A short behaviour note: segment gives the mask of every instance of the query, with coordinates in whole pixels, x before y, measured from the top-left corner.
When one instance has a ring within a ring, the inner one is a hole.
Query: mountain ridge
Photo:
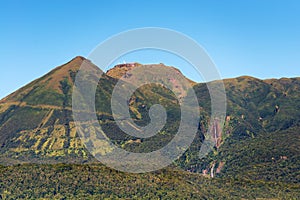
[[[59,71],[61,77],[57,77],[61,79],[63,75],[64,77],[69,71],[73,71],[74,72],[78,71],[83,61],[86,61],[92,63],[91,61],[82,56],[76,56],[68,62],[53,69],[49,72],[39,78],[35,79],[35,80],[28,83],[24,86],[8,95],[0,99],[0,103],[3,103],[5,101],[10,100],[10,98],[15,98],[14,94],[20,90],[25,89],[30,85],[35,84],[42,79],[58,71]],[[272,84],[272,82],[277,82],[292,81],[294,80],[299,81],[300,77],[293,77],[289,78],[285,77],[277,78],[270,78],[262,79],[247,75],[243,75],[233,78],[225,78],[220,80],[216,80],[205,82],[195,82],[186,77],[185,77],[192,85],[197,84],[204,84],[211,83],[217,81],[230,82],[235,81],[239,79],[244,79],[262,81],[269,84]],[[138,67],[143,65],[134,61],[133,63],[129,63],[119,64],[108,70],[105,74],[111,77],[116,79],[120,79],[123,75],[125,75],[127,71],[131,70],[133,67]],[[180,70],[175,67],[171,66],[167,66],[162,63],[158,64],[148,64],[143,66],[160,65],[164,67],[170,67],[170,69],[173,69],[181,73]],[[58,86],[57,83],[53,86],[57,89]],[[119,69],[123,69],[120,72]]]

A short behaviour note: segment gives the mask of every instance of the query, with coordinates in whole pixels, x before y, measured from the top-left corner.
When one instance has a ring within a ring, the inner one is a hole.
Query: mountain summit
[[[157,64],[151,64],[143,65],[139,63],[125,63],[123,64],[119,64],[110,69],[106,72],[107,75],[117,79],[119,79],[124,76],[126,77],[126,74],[130,76],[130,70],[137,68],[142,67],[142,66],[151,68],[151,66],[158,66],[167,70],[174,70],[181,74],[183,77],[183,75],[179,69],[169,66],[164,65],[163,63]],[[196,83],[186,77],[185,77],[190,83],[190,84],[194,85]]]
[[[80,67],[83,61],[90,62],[83,57],[78,56],[73,59],[67,63],[61,66],[57,67],[45,75],[23,87],[10,95],[1,100],[0,103],[16,102],[23,103],[34,105],[41,104],[45,105],[49,105],[62,106],[63,104],[63,97],[67,91],[64,91],[64,84],[68,84],[73,85],[76,74]]]
[[[0,163],[9,163],[34,161],[34,155],[40,155],[41,157],[52,158],[59,155],[67,155],[75,152],[79,152],[83,155],[85,154],[80,141],[76,136],[76,130],[72,122],[71,101],[72,88],[76,74],[83,62],[90,62],[84,58],[79,56],[67,63],[54,69],[45,75],[23,87],[0,101],[0,150],[1,154]],[[35,162],[39,162],[38,158]]]

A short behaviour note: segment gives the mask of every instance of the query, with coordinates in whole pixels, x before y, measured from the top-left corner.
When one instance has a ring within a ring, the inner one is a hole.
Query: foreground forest
[[[20,165],[12,167],[6,167],[0,168],[0,195],[1,199],[243,199],[253,199],[257,198],[276,199],[300,199],[300,188],[299,183],[287,182],[280,182],[272,180],[257,180],[247,177],[229,176],[218,178],[210,179],[199,174],[186,172],[178,169],[169,168],[152,173],[142,174],[129,174],[116,171],[103,166],[101,164],[79,165],[55,164],[57,165]]]

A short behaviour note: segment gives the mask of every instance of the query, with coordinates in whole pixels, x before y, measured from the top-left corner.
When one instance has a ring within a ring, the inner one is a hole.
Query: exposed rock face
[[[141,66],[141,64],[137,63],[124,63],[126,64],[121,64],[117,65],[113,68],[107,71],[106,74],[111,77],[118,79],[119,79],[123,76],[130,76],[130,72],[129,71],[134,68]],[[128,74],[126,73],[129,72]]]
[[[178,94],[180,100],[186,96],[187,88],[183,87],[183,86],[187,84],[181,82],[181,79],[177,79],[176,77],[172,76],[173,73],[168,74],[170,75],[166,75],[165,76],[165,72],[170,71],[174,71],[182,77],[183,77],[186,82],[186,79],[191,86],[195,85],[195,83],[184,76],[182,74],[179,70],[173,67],[167,66],[161,63],[162,64],[150,64],[144,65],[137,63],[126,63],[124,64],[120,64],[109,70],[108,70],[106,74],[111,77],[118,79],[122,78],[123,81],[129,81],[131,76],[138,76],[141,80],[145,77],[143,76],[153,77],[153,81],[157,81],[158,83],[160,82],[159,78],[161,74],[164,74],[163,76],[168,78],[161,84],[167,84],[164,82],[168,82],[167,85],[172,87],[168,88]],[[147,74],[139,74],[142,72],[135,71],[138,74],[134,74],[134,69],[137,69],[142,67],[144,67],[150,69],[148,72]]]
[[[221,172],[221,171],[223,168],[225,164],[225,162],[220,161],[218,165],[218,168],[216,170],[216,174],[222,173]]]
[[[221,127],[220,123],[218,119],[215,119],[213,123],[212,130],[211,129],[211,134],[215,143],[216,148],[218,149],[221,145],[222,141],[222,137],[223,131]]]

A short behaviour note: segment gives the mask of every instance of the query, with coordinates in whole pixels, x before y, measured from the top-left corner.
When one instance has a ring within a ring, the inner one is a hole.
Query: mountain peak
[[[86,60],[86,58],[82,56],[77,56],[75,57],[70,61],[75,60],[83,60],[81,61]]]
[[[105,73],[109,76],[114,78],[119,79],[126,74],[126,73],[135,68],[143,66],[148,67],[158,66],[162,68],[165,68],[171,70],[175,70],[179,73],[182,74],[180,70],[172,66],[166,66],[166,65],[162,63],[156,64],[145,64],[145,65],[135,62],[131,63],[129,63],[119,64],[115,66],[111,69],[110,69]],[[195,82],[185,77],[193,86],[195,83]]]
[[[67,84],[71,87],[73,84],[76,74],[80,68],[83,62],[87,62],[88,64],[93,65],[90,61],[85,58],[81,56],[77,56],[68,62],[62,65],[55,68],[51,71],[40,78],[33,81],[5,98],[1,100],[1,103],[6,102],[24,102],[29,103],[38,102],[42,99],[47,99],[44,97],[49,97],[49,103],[54,98],[60,99],[63,94],[62,84]],[[31,99],[33,98],[29,98],[36,95],[33,94],[37,94],[36,99]],[[48,101],[44,102],[44,103],[48,102]]]
[[[119,79],[129,71],[136,67],[143,66],[139,63],[133,62],[134,63],[129,63],[119,64],[115,66],[111,69],[106,72],[107,75],[114,78]]]
[[[60,69],[64,69],[68,68],[69,70],[73,70],[77,71],[80,67],[83,61],[87,61],[90,62],[89,60],[81,56],[77,56],[75,57],[68,62],[58,67],[57,67],[51,71],[56,71]]]

